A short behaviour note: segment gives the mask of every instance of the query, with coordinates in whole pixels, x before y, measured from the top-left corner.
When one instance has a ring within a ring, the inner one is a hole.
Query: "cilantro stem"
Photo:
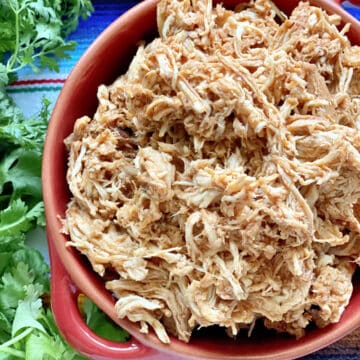
[[[28,65],[27,63],[23,63],[17,67],[13,68],[12,68],[8,71],[11,72],[15,73],[22,69],[23,68]],[[34,62],[38,57],[39,59],[40,55],[42,55],[47,54],[52,52],[50,51],[44,51],[40,54],[36,54],[32,55],[32,58]]]
[[[33,328],[28,328],[22,332],[18,335],[4,343],[0,345],[0,353],[8,353],[17,357],[24,358],[25,358],[25,352],[10,348],[11,345],[15,344],[30,334],[33,330]]]
[[[22,332],[18,335],[4,343],[0,345],[0,352],[4,349],[2,348],[6,348],[18,342],[25,337],[30,334],[33,330],[33,328],[28,328]]]
[[[42,50],[41,53],[37,53],[32,55],[33,62],[41,56],[46,56],[44,55],[52,54],[53,51],[52,50],[48,50],[46,51]],[[15,73],[22,69],[23,68],[29,64],[25,63],[22,63],[22,64],[14,68],[13,67],[9,70],[7,70],[9,74],[9,72]]]
[[[50,336],[54,336],[57,334],[53,332],[53,329],[51,323],[47,320],[49,319],[45,316],[44,312],[41,312],[40,318],[38,319],[43,321],[45,325],[48,330],[48,332],[52,335]]]
[[[0,347],[0,353],[6,353],[20,358],[25,359],[25,352],[11,348],[7,348],[9,347],[4,348]]]
[[[18,6],[18,2],[14,2],[17,4],[17,9],[15,9],[12,5],[10,1],[9,3],[11,8],[15,15],[15,47],[14,52],[10,58],[9,60],[10,60],[7,65],[7,72],[9,73],[13,72],[13,67],[17,59],[17,57],[19,49],[20,33],[19,24],[19,14],[21,10],[21,8],[19,12]]]

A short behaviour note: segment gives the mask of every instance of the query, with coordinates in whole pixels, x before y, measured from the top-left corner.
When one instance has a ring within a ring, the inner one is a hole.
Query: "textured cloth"
[[[115,2],[107,0],[103,1],[95,0],[93,2],[95,10],[91,17],[85,21],[80,21],[77,31],[70,36],[68,40],[75,40],[78,44],[75,51],[71,53],[71,59],[67,59],[60,62],[60,69],[59,73],[44,71],[34,75],[28,68],[20,72],[18,81],[8,87],[8,91],[13,97],[19,106],[23,108],[25,114],[30,115],[40,110],[42,97],[44,96],[55,103],[64,82],[73,67],[83,53],[98,35],[103,30],[114,20],[125,11],[140,1],[119,0]],[[352,359],[360,359],[360,328],[336,343],[324,349],[303,358],[307,360],[328,359],[339,359],[343,360]],[[355,16],[360,19],[360,9],[353,6],[349,3],[344,3],[344,7]],[[160,359],[171,359],[166,355]],[[40,247],[36,243],[35,246]]]

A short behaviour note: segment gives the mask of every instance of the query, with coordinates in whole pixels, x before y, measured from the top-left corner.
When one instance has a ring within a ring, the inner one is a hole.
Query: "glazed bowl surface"
[[[215,330],[196,336],[187,344],[172,337],[170,346],[162,344],[153,333],[147,335],[140,333],[137,325],[125,320],[118,319],[114,309],[115,300],[105,288],[103,280],[95,274],[84,257],[72,248],[66,247],[67,236],[61,233],[61,219],[64,215],[70,195],[66,179],[67,155],[63,140],[72,132],[75,120],[84,115],[92,116],[97,106],[97,89],[100,84],[111,84],[117,76],[125,72],[136,50],[136,44],[143,39],[150,40],[156,36],[156,0],[144,0],[112,23],[95,41],[81,58],[69,76],[62,90],[55,107],[50,121],[44,151],[42,176],[48,240],[51,254],[52,290],[52,303],[56,321],[63,334],[72,345],[86,355],[95,359],[136,358],[156,356],[156,351],[191,358],[216,359],[286,359],[297,358],[329,345],[360,326],[360,284],[355,278],[352,298],[339,323],[320,329],[311,329],[299,340],[289,337],[264,333],[248,338],[244,336],[235,341],[224,336]],[[123,344],[116,344],[96,337],[84,324],[76,306],[76,298],[79,291],[85,294],[116,322],[132,335],[132,340]],[[345,23],[351,23],[351,29],[348,35],[353,44],[360,44],[360,24],[334,1],[326,0],[312,0],[311,3],[333,13],[339,14]],[[299,1],[292,0],[274,0],[275,4],[282,10],[289,13]],[[224,5],[231,7],[239,3],[239,0],[223,0]]]

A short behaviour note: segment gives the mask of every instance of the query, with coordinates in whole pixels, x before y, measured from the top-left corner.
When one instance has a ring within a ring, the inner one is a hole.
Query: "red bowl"
[[[139,358],[152,355],[159,359],[159,351],[175,355],[193,358],[218,359],[290,359],[299,357],[317,350],[334,342],[360,326],[360,284],[355,283],[352,298],[339,323],[320,329],[309,330],[305,336],[299,340],[283,336],[266,336],[235,341],[214,335],[192,339],[187,345],[172,336],[170,345],[163,345],[153,333],[146,335],[140,333],[137,325],[129,321],[118,319],[114,309],[115,300],[105,288],[103,280],[95,274],[85,259],[75,250],[64,246],[68,238],[60,232],[61,227],[60,218],[64,216],[70,196],[66,180],[66,168],[67,156],[63,141],[72,131],[75,120],[82,115],[92,115],[97,107],[97,85],[111,83],[115,77],[125,71],[136,49],[136,43],[140,40],[154,35],[156,27],[156,0],[145,0],[124,14],[108,27],[89,48],[71,72],[61,92],[52,115],[45,143],[42,174],[48,241],[51,254],[51,263],[52,305],[57,325],[69,343],[82,353],[94,359]],[[77,295],[79,291],[85,294],[117,323],[132,335],[131,340],[123,344],[107,341],[98,337],[87,328],[82,319],[77,308]],[[312,4],[321,7],[331,13],[338,13],[344,21],[352,24],[349,37],[353,44],[360,44],[360,23],[340,7],[338,3],[328,0],[310,0]],[[281,10],[289,13],[299,1],[293,0],[274,0]],[[239,0],[223,0],[224,4],[229,6],[237,4]]]

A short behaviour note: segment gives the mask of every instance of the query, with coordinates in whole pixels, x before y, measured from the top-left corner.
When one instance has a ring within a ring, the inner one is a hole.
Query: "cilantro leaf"
[[[13,234],[9,234],[6,236],[2,236],[0,241],[0,245],[1,253],[5,252],[7,253],[16,251],[24,245],[25,238],[24,234],[17,235]],[[1,264],[0,266],[0,277],[2,273],[1,270]]]
[[[4,64],[0,63],[0,87],[2,87],[6,85],[9,81],[9,78],[7,72],[6,66]]]
[[[22,148],[18,148],[5,155],[0,162],[0,190],[2,193],[5,183],[12,183],[13,198],[23,194],[30,195],[39,201],[41,198],[41,188],[39,184],[40,180],[41,163],[41,159],[37,153],[32,151],[27,151]]]
[[[37,250],[28,247],[21,242],[20,249],[12,253],[12,257],[8,258],[2,271],[2,275],[0,279],[0,312],[7,318],[9,322],[13,322],[15,315],[15,311],[20,301],[25,299],[30,285],[35,285],[39,290],[40,286],[42,290],[41,296],[44,292],[49,292],[49,267],[45,262],[41,255]],[[2,248],[0,238],[0,251]]]
[[[103,312],[89,299],[85,297],[84,303],[84,307],[85,319],[86,323],[95,333],[104,338],[109,340],[121,342],[125,342],[129,340],[130,336],[125,330],[121,328],[115,323]]]
[[[0,336],[0,342],[5,342],[5,335],[6,333],[9,334],[11,333],[12,324],[11,323],[5,315],[1,312],[0,313],[0,331],[1,329]],[[3,336],[4,338],[2,341],[1,336]]]
[[[37,203],[33,208],[29,209],[21,199],[17,199],[12,201],[8,207],[0,212],[0,236],[5,235],[13,234],[20,235],[33,227],[33,220],[35,219],[43,213],[43,203],[41,202]]]
[[[6,264],[0,279],[0,360],[19,359],[17,358],[44,360],[84,360],[85,358],[72,349],[61,336],[56,326],[51,312],[42,301],[43,295],[49,292],[49,267],[37,250],[27,247],[22,240],[18,240],[20,249],[13,252],[12,256]],[[0,251],[2,251],[2,245],[0,236]]]
[[[0,255],[0,277],[3,274],[4,270],[7,266],[10,260],[11,254],[11,252],[1,252]]]
[[[86,20],[91,14],[94,10],[91,1],[85,0],[67,0],[62,3],[62,8],[61,10],[63,15],[62,17],[63,21],[62,36],[65,37],[75,30],[77,27],[79,22],[79,18]]]
[[[26,119],[20,109],[15,105],[13,101],[5,91],[6,90],[0,88],[0,138],[2,141],[2,147],[7,149],[11,145],[21,146],[24,149],[37,151],[40,154],[42,150],[50,113],[49,107],[51,102],[43,98],[43,105],[41,111],[37,114],[30,118]]]
[[[46,360],[81,360],[86,358],[78,354],[77,352],[70,348],[58,334],[52,337],[44,333],[40,332],[33,332],[28,338],[26,342],[25,353],[26,355],[25,360],[37,360],[41,359]]]
[[[4,126],[12,122],[18,123],[23,121],[25,120],[24,116],[19,107],[16,106],[13,101],[10,97],[6,92],[4,87],[0,85],[0,110],[1,108],[0,117],[0,126]]]
[[[11,267],[8,272],[3,275],[0,282],[0,309],[5,310],[16,309],[19,301],[25,297],[26,291],[26,286],[32,284],[34,279],[33,274],[29,270],[29,266],[23,263],[19,263],[16,267]]]
[[[10,265],[15,266],[20,263],[25,263],[29,268],[31,274],[33,278],[33,282],[41,285],[44,293],[50,293],[49,278],[49,266],[44,260],[40,252],[33,248],[27,247],[29,246],[25,246],[14,253],[13,253]]]
[[[43,332],[46,332],[42,324],[37,320],[41,313],[42,303],[39,297],[43,290],[41,285],[37,284],[31,284],[25,287],[26,295],[24,299],[19,301],[16,311],[12,326],[12,337],[16,336],[21,329],[30,327],[31,328],[37,329]]]
[[[20,248],[24,246],[25,236],[24,234],[17,236],[14,234],[10,234],[6,236],[2,236],[0,242],[0,250],[1,248],[0,257],[0,276],[2,276],[4,272],[10,262],[13,261],[12,254],[15,253]]]

